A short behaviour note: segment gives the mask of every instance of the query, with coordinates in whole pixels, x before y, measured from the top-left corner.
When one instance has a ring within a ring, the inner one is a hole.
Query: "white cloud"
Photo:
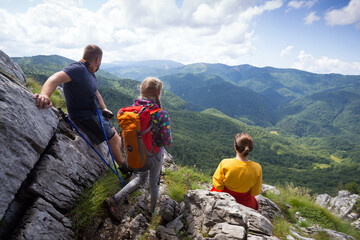
[[[151,0],[134,1],[130,0],[110,0],[105,3],[95,12],[86,9],[86,1],[74,0],[59,1],[51,0],[45,0],[20,14],[11,14],[4,10],[0,9],[0,48],[11,56],[17,56],[45,54],[57,54],[78,60],[81,56],[81,48],[90,43],[98,44],[104,51],[104,62],[120,60],[171,59],[185,63],[198,62],[221,62],[229,64],[235,64],[240,56],[251,55],[254,51],[253,41],[256,37],[254,31],[251,26],[251,22],[266,11],[271,11],[282,6],[282,0],[267,1],[261,5],[262,1],[252,0],[239,1],[235,0],[221,0],[217,1],[205,0],[184,0],[182,7],[178,8],[175,1]]]
[[[320,16],[319,18],[316,14],[316,12],[312,12],[307,16],[306,16],[304,20],[305,22],[305,24],[310,25],[314,22],[320,20]]]
[[[349,4],[346,6],[340,9],[335,9],[330,11],[325,14],[325,21],[326,19],[328,25],[332,26],[339,25],[343,25],[354,24],[354,22],[359,29],[360,25],[360,0],[350,0]]]
[[[22,50],[24,54],[31,55],[35,53],[40,54],[49,54],[55,52],[49,52],[55,50],[82,47],[88,43],[88,21],[95,18],[95,14],[90,12],[85,9],[81,9],[73,5],[64,5],[64,2],[55,3],[51,2],[46,2],[30,8],[25,13],[9,14],[4,11],[0,14],[4,16],[4,22],[1,22],[0,35],[3,35],[3,45],[14,46],[10,51],[14,51],[16,55],[20,55]],[[91,26],[93,30],[102,29],[100,26]]]
[[[282,56],[282,57],[290,55],[292,50],[294,47],[295,46],[290,45],[288,46],[284,49],[281,51],[280,56]]]
[[[288,3],[288,8],[300,9],[301,8],[310,8],[317,3],[318,0],[304,0],[296,1],[298,0],[293,0]]]
[[[302,50],[299,53],[297,61],[293,65],[292,67],[298,69],[311,72],[320,73],[337,73],[353,75],[360,75],[360,62],[355,62],[347,63],[349,62],[344,62],[338,59],[332,59],[328,57],[324,56],[317,58],[310,54],[309,54]]]
[[[62,4],[65,6],[72,5],[80,5],[82,4],[82,0],[62,0],[61,3]],[[56,0],[41,0],[42,2],[49,3],[57,3],[60,1]],[[27,0],[31,2],[32,1],[34,0]]]
[[[265,5],[259,6],[254,6],[250,7],[240,15],[241,19],[248,22],[252,20],[252,18],[253,18],[262,14],[266,11],[271,11],[280,8],[282,5],[283,4],[281,0],[272,0],[274,1],[269,1],[264,4]]]

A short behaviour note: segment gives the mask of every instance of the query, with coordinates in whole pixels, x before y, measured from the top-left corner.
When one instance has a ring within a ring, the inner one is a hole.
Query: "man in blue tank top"
[[[106,140],[99,120],[95,109],[99,108],[103,111],[111,112],[107,108],[98,90],[97,80],[94,74],[100,67],[102,58],[102,51],[97,45],[89,45],[84,48],[83,58],[78,62],[73,63],[64,69],[50,76],[44,84],[42,88],[41,94],[33,94],[36,100],[36,104],[40,109],[52,107],[50,98],[58,85],[63,84],[63,88],[68,112],[70,117],[80,129],[84,131],[94,144],[99,144]],[[106,134],[109,140],[109,144],[115,160],[121,166],[123,162],[121,155],[121,139],[110,122],[101,115]]]

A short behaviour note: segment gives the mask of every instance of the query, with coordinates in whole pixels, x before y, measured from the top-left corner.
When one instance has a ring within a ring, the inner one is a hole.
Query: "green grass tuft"
[[[275,220],[276,224],[274,224],[274,229],[273,231],[274,235],[281,239],[286,239],[286,236],[290,234],[290,228],[291,224],[285,219],[283,219],[279,217],[278,216]]]
[[[101,217],[105,217],[105,212],[102,206],[102,202],[108,197],[113,195],[118,192],[121,188],[118,177],[109,169],[106,173],[102,176],[90,187],[84,190],[70,214],[73,224],[73,228],[76,234],[80,233],[78,232],[90,228],[91,228],[96,218]]]
[[[198,170],[197,169],[185,166],[185,167],[178,166],[178,170],[174,171],[166,170],[164,174],[165,176],[165,184],[167,185],[168,189],[167,195],[179,203],[181,203],[184,199],[183,195],[189,190],[199,189],[203,188],[200,184],[208,184],[211,182],[211,178]]]

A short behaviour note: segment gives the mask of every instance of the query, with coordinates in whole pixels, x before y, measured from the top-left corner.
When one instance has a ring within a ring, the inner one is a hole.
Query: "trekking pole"
[[[108,140],[103,124],[103,121],[102,121],[99,109],[98,107],[97,110],[98,117],[100,121],[104,135],[108,146],[109,150],[114,166],[114,167],[116,171],[116,175],[118,175],[121,180],[122,180],[119,175],[118,170],[116,166],[116,165],[113,154],[112,153]],[[123,186],[121,181],[120,181],[122,188]],[[117,134],[116,132],[115,134]]]
[[[70,123],[73,128],[74,126],[74,128],[77,132],[87,143],[97,154],[106,164],[118,177],[121,185],[121,187],[123,187],[123,183],[126,184],[122,178],[119,175],[110,165],[101,155],[93,146],[86,138],[78,129],[74,124],[66,115],[62,110],[61,108],[58,108],[58,110],[61,116],[66,122]],[[115,168],[117,167],[115,166],[114,166]]]

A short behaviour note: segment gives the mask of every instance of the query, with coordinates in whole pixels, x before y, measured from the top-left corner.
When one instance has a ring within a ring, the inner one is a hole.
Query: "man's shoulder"
[[[84,71],[85,69],[85,68],[84,64],[83,64],[79,62],[76,62],[72,63],[62,70],[66,73],[70,73],[76,71]]]

